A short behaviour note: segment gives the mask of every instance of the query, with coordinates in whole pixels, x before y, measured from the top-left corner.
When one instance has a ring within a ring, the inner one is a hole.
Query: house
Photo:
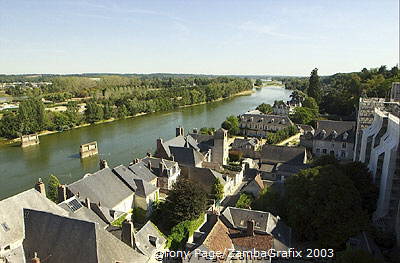
[[[0,259],[6,259],[6,262],[25,262],[25,257],[24,252],[23,241],[25,237],[24,222],[24,214],[23,209],[33,209],[35,210],[49,212],[65,216],[68,216],[68,212],[63,209],[48,199],[46,197],[44,192],[41,193],[34,189],[30,189],[8,198],[0,201]],[[44,185],[42,182],[39,186],[44,190]]]
[[[313,137],[315,133],[315,131],[313,127],[309,125],[305,125],[301,124],[297,126],[301,134],[300,137],[300,146],[306,147],[308,149],[312,150],[313,144]]]
[[[147,164],[147,168],[149,165],[153,173],[157,175],[157,186],[164,192],[172,189],[173,184],[176,182],[180,174],[181,170],[177,162],[165,159],[152,157],[149,156],[141,160],[143,163]]]
[[[186,178],[190,180],[200,187],[209,194],[211,194],[213,185],[217,179],[223,185],[224,191],[224,196],[232,192],[234,187],[234,181],[231,177],[221,173],[217,172],[212,169],[208,168],[188,167],[182,167],[182,175]]]
[[[254,153],[253,159],[258,159],[259,161],[258,169],[263,179],[276,180],[282,180],[287,177],[297,173],[301,170],[308,168],[307,161],[307,153],[306,148],[302,147],[274,146],[275,145],[264,145],[261,150],[261,151]]]
[[[149,220],[138,232],[134,234],[134,236],[136,247],[140,252],[146,256],[151,259],[155,259],[156,254],[164,250],[164,247],[167,240],[161,233],[159,229]]]
[[[98,263],[120,262],[143,263],[148,262],[149,258],[139,253],[119,240],[110,233],[103,229],[96,223],[90,222],[48,212],[24,209],[24,232],[25,236],[23,242],[24,255],[28,262],[40,262],[40,260],[59,263],[76,262]]]
[[[377,208],[373,216],[373,220],[389,230],[394,230],[395,223],[398,210],[398,206],[400,202],[400,149],[399,145],[400,139],[400,103],[388,103],[380,108],[375,108],[373,123],[362,131],[362,136],[360,140],[360,151],[359,158],[355,160],[362,162],[367,165],[373,176],[373,181],[379,188],[379,195],[377,204]]]
[[[176,137],[166,141],[161,138],[157,140],[157,157],[177,161],[181,165],[187,166],[202,167],[203,162],[210,162],[222,165],[227,163],[228,155],[227,131],[221,128],[216,131],[213,135],[207,135],[199,134],[196,129],[192,133],[185,135],[183,126],[176,128]]]
[[[192,243],[186,244],[190,252],[190,256],[183,259],[183,262],[271,262],[269,258],[255,258],[248,254],[246,258],[229,254],[229,251],[267,251],[271,249],[280,250],[286,250],[291,247],[291,229],[282,222],[279,217],[275,217],[271,213],[229,207],[224,210],[221,216],[217,217],[213,222],[209,222],[209,229],[203,232],[195,232],[196,237]],[[214,253],[219,251],[219,254]]]
[[[243,136],[249,136],[265,138],[268,132],[275,132],[286,128],[293,125],[293,123],[288,116],[278,115],[272,115],[264,114],[257,110],[251,111],[241,115],[239,119],[240,123],[239,125],[240,131]]]
[[[233,233],[237,233],[236,231],[247,231],[251,230],[250,233],[253,237],[257,234],[262,235],[268,235],[271,237],[271,241],[270,246],[278,250],[286,250],[291,247],[291,243],[292,233],[291,228],[286,225],[280,218],[279,216],[275,216],[268,212],[259,211],[239,208],[233,207],[227,207],[222,214],[222,218],[221,219],[228,228],[235,230]],[[245,248],[250,248],[252,247],[245,246]]]
[[[351,121],[342,121],[322,120],[318,120],[317,123],[315,133],[312,139],[313,144],[312,151],[313,155],[317,156],[317,157],[330,154],[341,160],[352,160],[354,154],[355,132],[356,126],[355,122]]]
[[[134,192],[133,207],[138,207],[147,211],[150,213],[152,208],[153,203],[158,200],[159,196],[159,188],[155,186],[157,184],[157,180],[155,183],[153,177],[158,178],[149,171],[147,166],[143,163],[138,163],[134,165],[133,164],[134,168],[129,167],[129,169],[122,165],[118,166],[113,169],[114,174],[133,192]]]
[[[249,151],[257,151],[261,148],[262,142],[257,138],[251,137],[253,138],[235,138],[232,144],[231,145],[231,149],[235,151],[240,151],[244,153],[248,152]]]
[[[133,163],[134,164],[129,165],[128,167],[130,171],[134,174],[135,179],[141,179],[155,186],[157,186],[157,176],[155,172],[152,167],[151,162],[149,162],[145,163],[137,159],[135,159]]]
[[[265,188],[264,183],[260,175],[261,174],[257,174],[254,179],[253,179],[240,191],[247,194],[251,194],[254,198],[258,198],[263,189]]]
[[[106,167],[92,174],[87,174],[81,179],[71,184],[67,185],[67,192],[69,193],[68,197],[70,197],[71,193],[79,198],[83,199],[87,198],[92,202],[102,207],[104,207],[114,211],[127,212],[131,210],[134,206],[134,196],[135,192],[130,188],[117,176],[114,173],[110,168]]]

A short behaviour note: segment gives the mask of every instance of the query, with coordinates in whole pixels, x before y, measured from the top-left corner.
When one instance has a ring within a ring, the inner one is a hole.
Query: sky
[[[340,72],[353,72],[382,65],[393,66],[399,62],[399,0],[393,0],[214,0],[144,0],[140,1],[60,0],[0,0],[0,74],[45,73],[90,73],[98,72],[121,73],[196,73],[201,74],[284,75],[307,76],[316,66],[320,75],[328,75]]]

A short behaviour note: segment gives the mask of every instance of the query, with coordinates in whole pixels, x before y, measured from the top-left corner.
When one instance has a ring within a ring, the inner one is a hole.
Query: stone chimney
[[[130,219],[126,219],[122,224],[122,231],[121,238],[124,243],[133,248],[135,247],[134,233],[133,231],[134,229],[132,221]]]
[[[135,164],[139,163],[139,159],[137,158],[135,158],[132,163]]]
[[[64,202],[67,198],[67,196],[66,185],[59,185],[58,188],[58,201],[59,203]]]
[[[91,209],[91,205],[90,200],[87,196],[85,199],[85,206],[89,209]]]
[[[249,236],[254,236],[254,228],[255,224],[254,220],[249,220],[247,221],[247,225],[246,234]]]
[[[105,160],[100,160],[99,164],[100,168],[101,169],[108,168],[109,167],[107,161]]]
[[[152,154],[149,152],[147,152],[146,156],[147,154],[147,157],[152,157]]]
[[[147,168],[151,171],[152,171],[151,162],[151,160],[148,160],[147,164]]]
[[[162,159],[161,159],[159,163],[159,176],[163,176],[164,172],[164,163]]]
[[[198,129],[197,128],[193,128],[192,134],[193,133],[194,134],[198,134]]]
[[[184,136],[184,128],[180,126],[176,128],[176,137],[180,136]]]
[[[40,263],[41,262],[40,259],[39,257],[38,259],[37,252],[36,253],[35,251],[34,256],[31,260],[31,263]]]
[[[37,183],[35,185],[35,189],[40,193],[45,196],[46,196],[46,192],[45,185],[42,180],[43,179],[39,178]]]

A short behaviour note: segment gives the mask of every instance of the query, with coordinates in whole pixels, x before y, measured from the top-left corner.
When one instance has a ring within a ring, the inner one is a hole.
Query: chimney
[[[59,203],[64,202],[67,198],[66,185],[59,185],[58,188],[58,201]]]
[[[134,239],[133,230],[134,229],[132,221],[128,219],[126,219],[122,224],[122,231],[121,238],[124,243],[133,248],[135,247],[135,243]]]
[[[31,260],[31,263],[40,263],[41,261],[40,262],[40,258],[37,257],[37,252],[34,252],[34,256]]]
[[[152,154],[149,152],[147,152],[147,157],[152,157]]]
[[[85,206],[89,209],[91,209],[91,205],[90,200],[87,196],[85,199]]]
[[[254,236],[254,227],[255,223],[254,220],[248,220],[247,223],[247,227],[246,232],[248,236]]]
[[[175,159],[174,155],[171,155],[171,161],[175,161]]]
[[[136,164],[139,163],[139,159],[137,158],[135,158],[132,163],[132,164]]]
[[[176,128],[176,137],[179,136],[184,136],[184,128],[180,126]]]
[[[98,207],[101,207],[101,202],[99,200],[98,204]]]
[[[151,165],[151,160],[148,160],[147,167],[150,171],[152,170]]]
[[[35,189],[40,193],[45,196],[46,196],[45,184],[43,183],[41,178],[39,178],[37,183],[35,185]]]
[[[197,128],[193,128],[193,129],[192,133],[197,134],[198,134],[198,129]]]
[[[109,167],[107,161],[105,160],[100,160],[99,164],[100,168],[101,169],[108,168]]]
[[[159,176],[163,176],[164,172],[164,163],[162,159],[161,159],[159,163]]]

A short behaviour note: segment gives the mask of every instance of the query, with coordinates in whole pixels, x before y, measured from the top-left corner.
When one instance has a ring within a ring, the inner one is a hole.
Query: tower
[[[224,129],[220,128],[215,132],[214,137],[214,146],[212,150],[212,162],[218,163],[222,165],[226,165],[227,164],[228,154],[229,149],[228,148],[228,138],[227,131]]]

